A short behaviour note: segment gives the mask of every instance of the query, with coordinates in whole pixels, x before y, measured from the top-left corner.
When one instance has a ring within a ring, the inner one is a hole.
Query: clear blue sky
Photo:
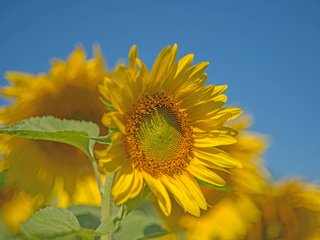
[[[320,109],[320,0],[271,0],[267,1],[255,0],[161,1],[142,0],[130,1],[70,1],[21,1],[0,1],[0,75],[9,69],[37,73],[47,71],[49,67],[49,59],[56,57],[65,59],[77,43],[82,43],[91,56],[91,46],[95,43],[100,43],[111,68],[119,58],[126,58],[128,50],[132,44],[137,44],[140,50],[140,56],[150,66],[160,49],[169,44],[178,42],[180,56],[193,51],[196,56],[196,61],[211,61],[208,69],[209,83],[228,84],[229,103],[236,104],[255,116],[255,124],[253,129],[271,136],[272,144],[266,155],[266,164],[276,178],[294,175],[298,175],[310,180],[319,180],[320,158]],[[0,85],[6,84],[1,76]]]

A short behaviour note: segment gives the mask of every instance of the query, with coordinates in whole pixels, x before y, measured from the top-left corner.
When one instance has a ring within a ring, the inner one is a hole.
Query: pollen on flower
[[[179,105],[175,102],[173,98],[168,96],[163,92],[159,92],[151,95],[145,95],[133,105],[131,110],[126,114],[126,145],[128,157],[132,162],[135,168],[141,171],[144,171],[155,177],[166,175],[172,176],[180,173],[187,166],[188,160],[188,156],[193,152],[192,135],[192,129],[188,115],[180,109]]]

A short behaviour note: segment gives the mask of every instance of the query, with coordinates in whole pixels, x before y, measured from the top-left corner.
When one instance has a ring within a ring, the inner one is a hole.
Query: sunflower
[[[2,88],[1,92],[2,96],[11,100],[10,104],[1,108],[0,113],[0,124],[10,124],[20,120],[36,116],[43,116],[50,115],[60,118],[90,121],[99,124],[104,111],[98,95],[98,84],[102,83],[105,73],[104,61],[99,49],[96,47],[93,59],[87,60],[85,52],[81,47],[77,47],[67,61],[59,60],[54,60],[48,74],[35,75],[17,72],[10,72],[6,74],[6,79],[10,82],[9,86]],[[71,202],[100,204],[98,189],[90,162],[86,155],[79,150],[65,144],[48,141],[38,141],[8,136],[0,135],[0,149],[5,165],[8,170],[7,178],[8,184],[13,186],[18,190],[25,191],[32,196],[40,196],[45,201],[55,201],[61,206],[66,206]],[[82,193],[83,189],[88,189],[87,197]],[[106,128],[100,125],[102,131],[106,132]],[[57,198],[57,194],[62,197]]]
[[[218,186],[224,186],[225,182],[215,171],[237,167],[241,167],[240,163],[225,152],[216,147],[234,143],[236,132],[231,128],[225,127],[225,123],[241,114],[241,110],[237,108],[222,108],[226,101],[226,96],[222,94],[226,90],[226,86],[204,85],[206,78],[205,70],[208,64],[206,61],[192,66],[193,54],[189,54],[177,61],[177,45],[165,47],[157,58],[150,72],[142,61],[138,58],[137,49],[134,45],[129,54],[129,66],[120,65],[112,78],[106,78],[101,90],[104,100],[112,106],[113,110],[105,114],[102,121],[109,129],[116,129],[112,134],[112,145],[105,150],[105,157],[100,159],[101,169],[107,171],[117,171],[112,190],[112,194],[116,204],[121,204],[138,196],[145,183],[157,199],[158,204],[165,215],[171,215],[171,195],[185,211],[197,216],[200,216],[200,209],[207,209],[207,203],[199,187],[197,180]]]
[[[20,230],[20,223],[28,220],[34,211],[38,209],[39,205],[37,205],[36,198],[33,198],[26,193],[21,191],[17,192],[15,188],[9,187],[5,188],[1,187],[0,190],[0,220],[4,225],[5,229],[11,234],[17,234]]]
[[[320,239],[320,187],[314,184],[308,183],[295,179],[291,179],[286,181],[280,182],[275,184],[258,199],[257,202],[261,211],[261,216],[249,231],[246,239],[261,239],[276,240],[280,239],[285,240],[298,240],[302,239],[315,240]]]
[[[206,198],[210,208],[198,218],[182,212],[176,207],[174,207],[173,214],[168,218],[163,217],[168,229],[173,232],[185,235],[186,239],[242,239],[253,222],[257,221],[259,217],[259,210],[254,200],[254,196],[262,193],[268,186],[268,179],[269,175],[262,164],[262,155],[265,151],[267,144],[267,138],[261,135],[247,130],[251,123],[250,117],[244,117],[230,125],[240,133],[236,136],[237,142],[231,145],[219,147],[240,161],[243,167],[240,169],[235,168],[230,170],[231,174],[220,172],[219,173],[226,181],[227,191],[220,191],[210,188],[202,186],[201,188]]]

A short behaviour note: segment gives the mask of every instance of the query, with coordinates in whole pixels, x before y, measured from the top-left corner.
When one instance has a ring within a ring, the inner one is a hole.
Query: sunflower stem
[[[99,171],[96,159],[90,154],[89,156],[91,161],[94,173],[98,186],[100,194],[101,200],[103,200],[103,193],[104,189],[103,184],[101,180],[101,175]]]
[[[103,195],[101,209],[101,223],[109,221],[111,219],[113,203],[112,200],[111,191],[114,175],[113,173],[110,173],[106,175],[106,176],[103,189]],[[112,233],[109,233],[101,237],[101,240],[112,240]]]

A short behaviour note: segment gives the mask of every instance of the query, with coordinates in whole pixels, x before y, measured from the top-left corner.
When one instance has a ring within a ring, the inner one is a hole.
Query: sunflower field
[[[135,45],[130,49],[127,60],[121,61],[112,69],[107,69],[100,46],[94,47],[93,58],[88,58],[82,46],[76,47],[67,60],[55,59],[47,73],[35,74],[20,72],[6,72],[7,85],[1,87],[1,97],[11,101],[0,108],[0,239],[63,239],[144,240],[148,239],[227,240],[278,240],[320,239],[320,186],[295,176],[279,182],[274,179],[264,163],[264,155],[269,145],[269,137],[251,130],[252,117],[238,107],[227,104],[227,85],[206,84],[208,62],[194,63],[194,53],[178,58],[178,45],[164,47],[149,70]]]

